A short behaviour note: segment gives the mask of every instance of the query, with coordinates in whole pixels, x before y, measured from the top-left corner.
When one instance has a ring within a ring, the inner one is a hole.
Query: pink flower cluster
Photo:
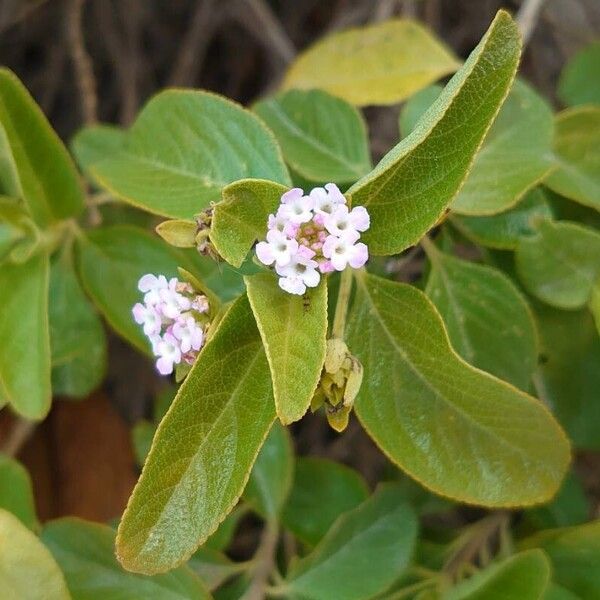
[[[279,286],[288,293],[301,295],[305,293],[307,287],[317,287],[322,273],[344,270],[348,265],[353,268],[361,268],[369,258],[366,244],[358,241],[361,233],[369,228],[370,220],[366,209],[362,205],[349,210],[344,196],[335,184],[329,182],[324,188],[316,187],[306,196],[301,188],[294,188],[283,194],[277,213],[269,216],[266,240],[259,242],[256,247],[256,254],[259,261],[268,266],[273,265],[279,277]]]
[[[135,304],[132,311],[135,321],[142,326],[145,334],[151,342],[153,351],[157,358],[156,369],[163,375],[172,374],[175,365],[184,361],[192,365],[205,340],[205,326],[208,322],[206,314],[210,308],[206,296],[197,294],[190,284],[173,278],[169,280],[163,275],[146,274],[139,279],[138,288],[144,295],[144,302]]]

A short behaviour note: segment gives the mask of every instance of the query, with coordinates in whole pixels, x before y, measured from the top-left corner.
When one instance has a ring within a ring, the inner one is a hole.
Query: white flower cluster
[[[361,268],[369,258],[366,244],[358,241],[361,233],[369,229],[370,221],[366,208],[360,206],[349,210],[344,196],[335,184],[329,183],[322,187],[313,188],[307,196],[301,188],[294,188],[283,194],[277,213],[269,216],[266,240],[257,243],[256,254],[260,262],[268,266],[273,265],[278,275],[280,287],[287,292],[300,295],[305,293],[307,287],[317,287],[321,274],[345,269],[348,265],[353,268]]]
[[[146,274],[139,279],[138,288],[144,294],[144,302],[135,304],[132,311],[135,321],[142,326],[144,332],[151,342],[153,351],[157,359],[156,364],[157,370],[163,375],[172,374],[175,365],[184,361],[192,365],[205,340],[205,327],[208,322],[207,314],[209,306],[206,296],[197,294],[189,283],[179,281],[175,278],[168,279],[163,275]]]

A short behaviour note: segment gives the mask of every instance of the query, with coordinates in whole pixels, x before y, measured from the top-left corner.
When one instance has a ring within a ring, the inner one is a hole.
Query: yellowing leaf
[[[246,485],[253,462],[275,418],[275,412],[268,366],[260,337],[247,298],[241,297],[231,307],[220,323],[213,337],[202,351],[180,389],[171,407],[159,426],[144,468],[121,521],[117,541],[117,556],[127,570],[148,574],[163,572],[181,564],[212,534],[237,501]]]
[[[374,104],[394,104],[399,102],[443,76],[456,70],[460,64],[447,48],[419,24],[408,20],[391,20],[386,22],[333,34],[312,46],[297,58],[287,73],[283,85],[284,89],[304,89],[319,88],[359,106]]]
[[[390,459],[423,485],[435,492],[463,502],[492,506],[528,505],[549,500],[558,489],[570,459],[568,440],[548,410],[538,401],[508,384],[470,366],[453,352],[439,315],[425,295],[412,286],[390,282],[371,275],[361,274],[349,325],[347,339],[350,351],[362,362],[366,374],[356,404],[356,412],[366,430]]]
[[[384,157],[374,170],[351,187],[348,194],[353,204],[366,206],[371,216],[371,227],[363,236],[372,254],[395,254],[414,244],[437,222],[464,182],[474,157],[489,127],[493,121],[512,83],[520,55],[520,37],[515,23],[506,12],[500,11],[480,43],[421,120],[415,130]]]
[[[327,286],[323,280],[316,288],[308,289],[304,296],[293,295],[283,291],[279,286],[276,277],[271,273],[262,273],[245,279],[248,296],[264,345],[271,372],[277,415],[283,424],[289,424],[301,418],[307,410],[320,378],[325,357],[327,326]]]

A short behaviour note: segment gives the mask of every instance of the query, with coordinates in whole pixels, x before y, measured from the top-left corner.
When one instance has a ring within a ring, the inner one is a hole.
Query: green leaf
[[[42,419],[47,413],[50,407],[51,399],[50,341],[49,337],[48,306],[49,267],[47,254],[38,254],[25,263],[19,264],[4,263],[0,269],[0,305],[5,316],[0,321],[0,395],[8,400],[16,412],[29,419]]]
[[[340,514],[355,508],[368,497],[367,485],[359,474],[348,467],[330,460],[314,457],[304,457],[297,459],[292,490],[282,513],[282,522],[297,537],[307,544],[313,546],[320,541]]]
[[[248,566],[244,563],[236,563],[232,561],[224,554],[216,550],[208,548],[201,548],[188,560],[188,565],[200,578],[204,583],[208,589],[213,590],[235,575],[245,571]]]
[[[292,441],[287,429],[279,424],[275,423],[265,441],[253,466],[248,483],[244,491],[244,499],[262,516],[267,520],[273,520],[277,519],[288,496],[292,485],[294,466],[294,451]]]
[[[594,318],[599,335],[600,333],[600,281],[598,281],[594,287],[593,287],[589,304],[589,308]]]
[[[100,161],[119,151],[124,145],[126,137],[126,132],[122,129],[113,125],[105,124],[97,124],[84,127],[78,131],[71,141],[70,145],[74,156],[82,171],[87,171],[94,165]]]
[[[505,599],[532,600],[540,600],[550,580],[550,565],[547,557],[539,550],[532,550],[519,553],[499,562],[495,563],[454,587],[443,595],[443,600],[501,600]]]
[[[182,220],[176,219],[162,222],[156,227],[156,231],[168,244],[181,248],[191,248],[196,247],[196,236],[198,232],[198,226],[194,221],[188,220]]]
[[[50,553],[32,532],[16,517],[8,511],[0,509],[0,570],[0,588],[4,598],[18,600],[70,600],[70,595],[62,573]]]
[[[449,338],[455,351],[469,363],[525,390],[530,389],[531,377],[537,365],[538,350],[535,324],[531,310],[520,292],[507,276],[494,268],[465,261],[439,251],[429,240],[425,247],[431,263],[431,269],[427,285],[426,292],[438,310],[446,326]]]
[[[408,136],[415,128],[423,115],[440,95],[444,88],[439,84],[434,84],[421,90],[409,98],[407,102],[402,107],[399,118],[399,126],[402,137]]]
[[[582,600],[597,600],[600,587],[600,521],[595,521],[584,525],[545,531],[526,539],[519,545],[523,548],[530,548],[539,547],[548,555],[552,564],[553,576],[554,581],[568,590],[576,594]]]
[[[529,292],[541,300],[557,308],[574,309],[583,307],[589,300],[594,286],[600,275],[600,233],[594,230],[574,223],[543,220],[539,223],[536,235],[520,240],[515,256],[518,275],[523,284]]]
[[[150,353],[150,345],[140,326],[133,319],[131,311],[135,303],[141,301],[142,295],[137,288],[139,278],[145,273],[164,274],[167,278],[178,276],[177,266],[181,266],[195,274],[197,273],[198,257],[195,251],[185,252],[172,248],[158,238],[141,229],[130,226],[113,226],[93,230],[78,239],[78,267],[83,286],[107,321],[116,332],[143,352]]]
[[[600,104],[600,40],[586,46],[575,55],[567,64],[560,75],[557,94],[564,104],[571,106],[593,103]]]
[[[314,600],[355,600],[369,598],[387,589],[399,576],[408,564],[414,548],[417,532],[417,519],[409,505],[402,500],[402,495],[392,483],[380,487],[372,496],[358,507],[342,515],[310,554],[292,564],[283,587],[288,594]]]
[[[291,90],[257,103],[253,110],[262,118],[274,133],[281,147],[285,159],[292,169],[306,179],[316,182],[353,182],[371,170],[372,166],[369,154],[366,125],[360,112],[350,104],[321,90]]]
[[[97,600],[120,600],[126,598],[144,598],[144,600],[198,600],[211,598],[200,580],[188,567],[182,567],[169,573],[152,577],[140,576],[123,570],[114,556],[115,532],[107,526],[70,517],[52,521],[45,525],[42,534],[42,540],[51,552],[63,571],[70,591],[74,599]]]
[[[26,469],[17,461],[7,456],[0,454],[0,508],[9,511],[14,515],[28,528],[34,530],[38,528],[38,523],[34,501],[33,490],[30,477]]]
[[[570,592],[561,586],[559,586],[551,582],[545,591],[543,596],[543,600],[581,600],[581,598]]]
[[[552,211],[544,193],[540,188],[534,188],[514,207],[504,212],[489,216],[468,216],[450,215],[451,223],[464,235],[469,239],[478,244],[493,248],[511,250],[516,249],[521,238],[534,235],[539,221],[552,219]]]
[[[275,417],[274,405],[267,362],[259,335],[247,299],[243,297],[234,303],[219,325],[217,331],[202,351],[180,389],[172,406],[159,427],[140,479],[133,493],[120,525],[117,541],[117,554],[122,564],[129,570],[149,574],[165,571],[182,563],[206,540],[236,503],[247,482],[251,467]]]
[[[6,258],[17,263],[26,262],[39,246],[40,238],[40,232],[29,216],[23,204],[17,199],[4,196],[0,196],[0,262]]]
[[[83,192],[75,166],[66,149],[25,87],[10,70],[3,68],[0,72],[0,126],[4,135],[0,147],[4,146],[3,151],[12,153],[10,172],[0,167],[0,185],[4,186],[9,194],[24,199],[34,220],[39,224],[45,226],[57,220],[77,216],[83,209]]]
[[[145,461],[151,447],[153,438],[156,431],[156,425],[145,420],[140,420],[135,424],[131,430],[131,439],[136,459],[137,464],[141,466]]]
[[[385,22],[332,34],[312,46],[298,57],[289,70],[283,84],[284,89],[306,89],[319,88],[358,106],[376,104],[389,105],[397,103],[438,79],[457,70],[459,63],[448,48],[431,35],[429,31],[417,23],[409,20],[391,20]]]
[[[534,306],[541,340],[541,363],[534,379],[538,393],[550,407],[571,438],[575,447],[583,449],[600,450],[600,404],[597,399],[600,388],[600,341],[591,316],[587,310],[573,311],[558,310],[539,303]]]
[[[221,551],[225,551],[231,543],[235,535],[238,526],[243,517],[247,514],[248,510],[245,505],[241,504],[233,509],[224,519],[219,525],[216,531],[209,536],[202,548]]]
[[[106,371],[107,353],[106,336],[100,319],[81,288],[75,272],[71,251],[67,249],[54,259],[51,264],[49,294],[49,318],[52,362],[52,387],[55,395],[62,394],[75,397],[85,397],[100,384]]]
[[[271,372],[277,415],[283,424],[288,424],[298,420],[306,413],[320,378],[325,356],[327,328],[327,287],[325,282],[307,291],[303,296],[286,293],[279,286],[276,277],[271,273],[261,273],[245,279],[248,296],[264,345]]]
[[[589,105],[566,110],[558,114],[555,119],[556,130],[554,144],[554,148],[558,167],[543,183],[559,194],[600,211],[600,106]]]
[[[520,55],[520,37],[515,23],[506,12],[500,11],[481,42],[446,87],[438,99],[425,114],[414,131],[387,154],[372,172],[353,185],[348,193],[353,204],[367,206],[371,217],[371,228],[363,235],[372,254],[395,254],[416,243],[439,219],[460,188],[467,175],[472,162],[512,83]]]
[[[356,412],[366,430],[390,459],[431,491],[460,501],[489,506],[529,505],[549,500],[557,490],[565,473],[570,457],[568,440],[547,409],[538,401],[508,384],[468,365],[452,350],[440,316],[424,294],[412,286],[392,282],[361,273],[347,334],[349,350],[358,357],[367,373],[356,401]]]
[[[210,231],[210,240],[221,257],[237,268],[241,265],[255,241],[266,237],[268,218],[269,214],[275,213],[280,203],[282,194],[287,191],[287,187],[270,181],[248,179],[235,182],[224,187],[222,191],[222,201],[217,203],[214,207]]]
[[[554,125],[552,110],[545,100],[531,88],[521,81],[516,81],[476,156],[470,172],[463,186],[452,204],[452,210],[460,214],[479,215],[496,214],[514,205],[526,191],[541,180],[549,171],[553,164],[552,143]]]
[[[176,218],[191,218],[219,197],[221,189],[230,182],[245,178],[262,178],[288,184],[289,178],[278,147],[272,135],[255,116],[238,105],[214,94],[197,91],[169,90],[160,93],[147,103],[128,132],[122,150],[93,165],[92,174],[99,184],[121,199],[155,214]]]

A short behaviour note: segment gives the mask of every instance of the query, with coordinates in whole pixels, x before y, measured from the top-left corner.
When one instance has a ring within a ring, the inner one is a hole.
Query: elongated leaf
[[[31,480],[27,471],[19,462],[7,456],[0,454],[0,508],[9,511],[19,519],[24,525],[30,529],[36,529],[38,525],[35,507]]]
[[[598,390],[600,390],[600,340],[588,310],[572,311],[557,310],[539,303],[534,307],[541,339],[541,363],[535,378],[536,387],[539,395],[548,403],[577,448],[595,450],[600,449],[600,404],[598,400]]]
[[[600,275],[600,233],[592,229],[574,223],[546,221],[539,222],[537,235],[520,240],[515,256],[518,274],[526,289],[541,300],[558,308],[575,309],[584,306],[589,300],[594,286]]]
[[[402,137],[408,136],[415,128],[421,118],[439,96],[444,89],[442,85],[438,84],[433,84],[411,96],[407,102],[402,107],[399,119],[399,126]]]
[[[520,55],[520,39],[515,23],[506,12],[500,11],[480,43],[446,87],[439,98],[425,114],[414,131],[386,155],[373,171],[351,187],[348,193],[353,204],[366,206],[371,216],[371,227],[364,236],[372,254],[395,254],[413,244],[437,222],[462,185],[475,155],[499,109],[512,83]]]
[[[0,184],[10,194],[24,199],[35,221],[41,225],[47,225],[53,221],[78,215],[83,210],[83,193],[75,166],[64,146],[31,96],[15,75],[9,69],[0,69],[0,127],[3,131],[4,140],[0,145],[4,152],[12,152],[12,174],[0,167]]]
[[[368,497],[368,489],[366,483],[357,472],[341,464],[325,459],[313,457],[304,457],[297,459],[293,486],[282,515],[283,524],[306,544],[313,546],[320,541],[340,514],[355,508]]]
[[[280,145],[285,159],[293,170],[309,180],[317,182],[354,182],[372,169],[369,151],[366,127],[362,116],[352,105],[321,90],[291,90],[255,104],[254,110],[267,124],[275,134]]]
[[[452,210],[460,214],[481,215],[496,214],[514,205],[526,191],[542,179],[549,171],[553,164],[552,143],[554,125],[552,110],[545,100],[531,88],[521,81],[516,81],[476,157],[465,183],[452,203]]]
[[[70,600],[71,598],[61,571],[50,553],[32,532],[16,517],[8,511],[0,509],[0,574],[0,589],[4,598],[18,600]]]
[[[264,345],[271,372],[277,415],[283,424],[288,424],[301,418],[305,413],[319,381],[325,357],[327,326],[327,287],[324,281],[315,288],[308,290],[303,297],[286,293],[279,287],[275,276],[269,272],[245,278],[249,299]]]
[[[600,41],[596,41],[583,48],[569,61],[561,73],[558,89],[558,96],[565,104],[571,106],[592,103],[600,104]]]
[[[455,258],[438,250],[432,243],[427,243],[428,253],[431,263],[431,269],[426,292],[438,310],[446,326],[451,343],[456,352],[469,363],[525,390],[530,389],[531,377],[537,365],[537,335],[531,309],[515,285],[501,271]]]
[[[77,397],[85,397],[99,385],[105,375],[107,355],[106,338],[102,324],[97,314],[82,290],[75,273],[71,251],[65,251],[51,263],[49,298],[49,316],[52,362],[52,386],[54,394],[61,394]]]
[[[600,521],[578,526],[545,531],[526,539],[519,545],[523,548],[530,548],[539,547],[548,555],[552,564],[553,576],[554,581],[568,590],[576,594],[582,600],[595,600],[598,596],[598,591],[600,587]]]
[[[118,127],[107,124],[99,124],[87,126],[78,131],[71,141],[71,148],[76,159],[80,167],[83,171],[87,171],[95,164],[120,150],[125,145],[126,132]]]
[[[152,577],[141,576],[125,571],[118,563],[114,555],[115,532],[110,527],[76,518],[64,518],[46,523],[42,533],[42,540],[48,548],[63,571],[70,591],[74,599],[99,600],[119,600],[125,598],[143,598],[149,600],[171,600],[206,599],[211,598],[199,578],[187,567],[182,567],[169,573]]]
[[[589,105],[566,110],[557,115],[555,122],[556,130],[554,146],[558,168],[546,179],[545,184],[559,194],[600,211],[600,106]]]
[[[542,220],[552,219],[552,211],[544,193],[540,188],[535,188],[526,194],[524,198],[513,208],[501,213],[490,216],[451,216],[451,222],[462,234],[476,243],[493,248],[515,250],[521,238],[530,236],[536,233],[538,223]]]
[[[254,464],[248,483],[244,491],[244,499],[262,516],[267,520],[276,520],[291,490],[294,468],[294,452],[291,438],[286,428],[277,423],[275,423],[265,441]]]
[[[0,269],[0,301],[3,317],[0,322],[0,396],[5,397],[19,414],[30,419],[41,419],[46,415],[50,407],[51,397],[49,325],[48,320],[48,296],[49,274],[48,256],[42,254],[38,254],[25,263],[17,265],[5,262]]]
[[[531,550],[519,553],[504,560],[494,564],[451,589],[443,596],[444,600],[499,600],[511,598],[522,600],[540,600],[550,580],[550,567],[549,560],[541,550]]]
[[[390,459],[430,490],[460,501],[491,506],[527,505],[549,500],[558,488],[569,462],[569,444],[564,434],[547,409],[538,401],[508,384],[468,365],[451,348],[440,317],[425,295],[413,287],[361,273],[347,336],[350,351],[361,360],[366,374],[356,404],[356,412],[364,427]]]
[[[238,500],[248,479],[251,467],[275,417],[274,405],[267,362],[259,335],[247,299],[243,297],[236,301],[221,322],[213,338],[203,350],[180,389],[174,402],[159,427],[140,479],[134,491],[120,525],[117,540],[117,554],[122,564],[129,570],[149,574],[165,571],[182,563],[212,533]]]
[[[270,213],[275,213],[280,202],[282,195],[288,188],[279,184],[264,180],[256,180],[248,179],[232,183],[224,187],[222,191],[222,201],[214,205],[210,234],[211,241],[220,255],[227,261],[236,267],[240,266],[254,242],[266,236],[268,217]]]
[[[306,50],[291,66],[284,81],[283,88],[309,89],[319,88],[359,106],[374,104],[394,104],[404,99],[443,76],[456,70],[460,64],[447,48],[419,24],[406,20],[391,20],[380,24],[349,30],[331,35]]]
[[[218,200],[222,188],[229,183],[244,178],[262,178],[289,184],[289,178],[278,147],[272,135],[256,117],[236,104],[214,94],[196,91],[171,90],[160,93],[148,102],[127,134],[122,150],[95,164],[91,170],[94,177],[101,185],[123,200],[156,214],[177,218],[191,218],[213,201]]]
[[[416,539],[417,527],[416,517],[409,505],[402,501],[402,496],[394,485],[389,484],[379,488],[374,495],[355,509],[341,516],[313,551],[305,557],[292,564],[283,588],[294,596],[318,600],[348,600],[369,598],[389,587],[402,573],[411,557]]]

